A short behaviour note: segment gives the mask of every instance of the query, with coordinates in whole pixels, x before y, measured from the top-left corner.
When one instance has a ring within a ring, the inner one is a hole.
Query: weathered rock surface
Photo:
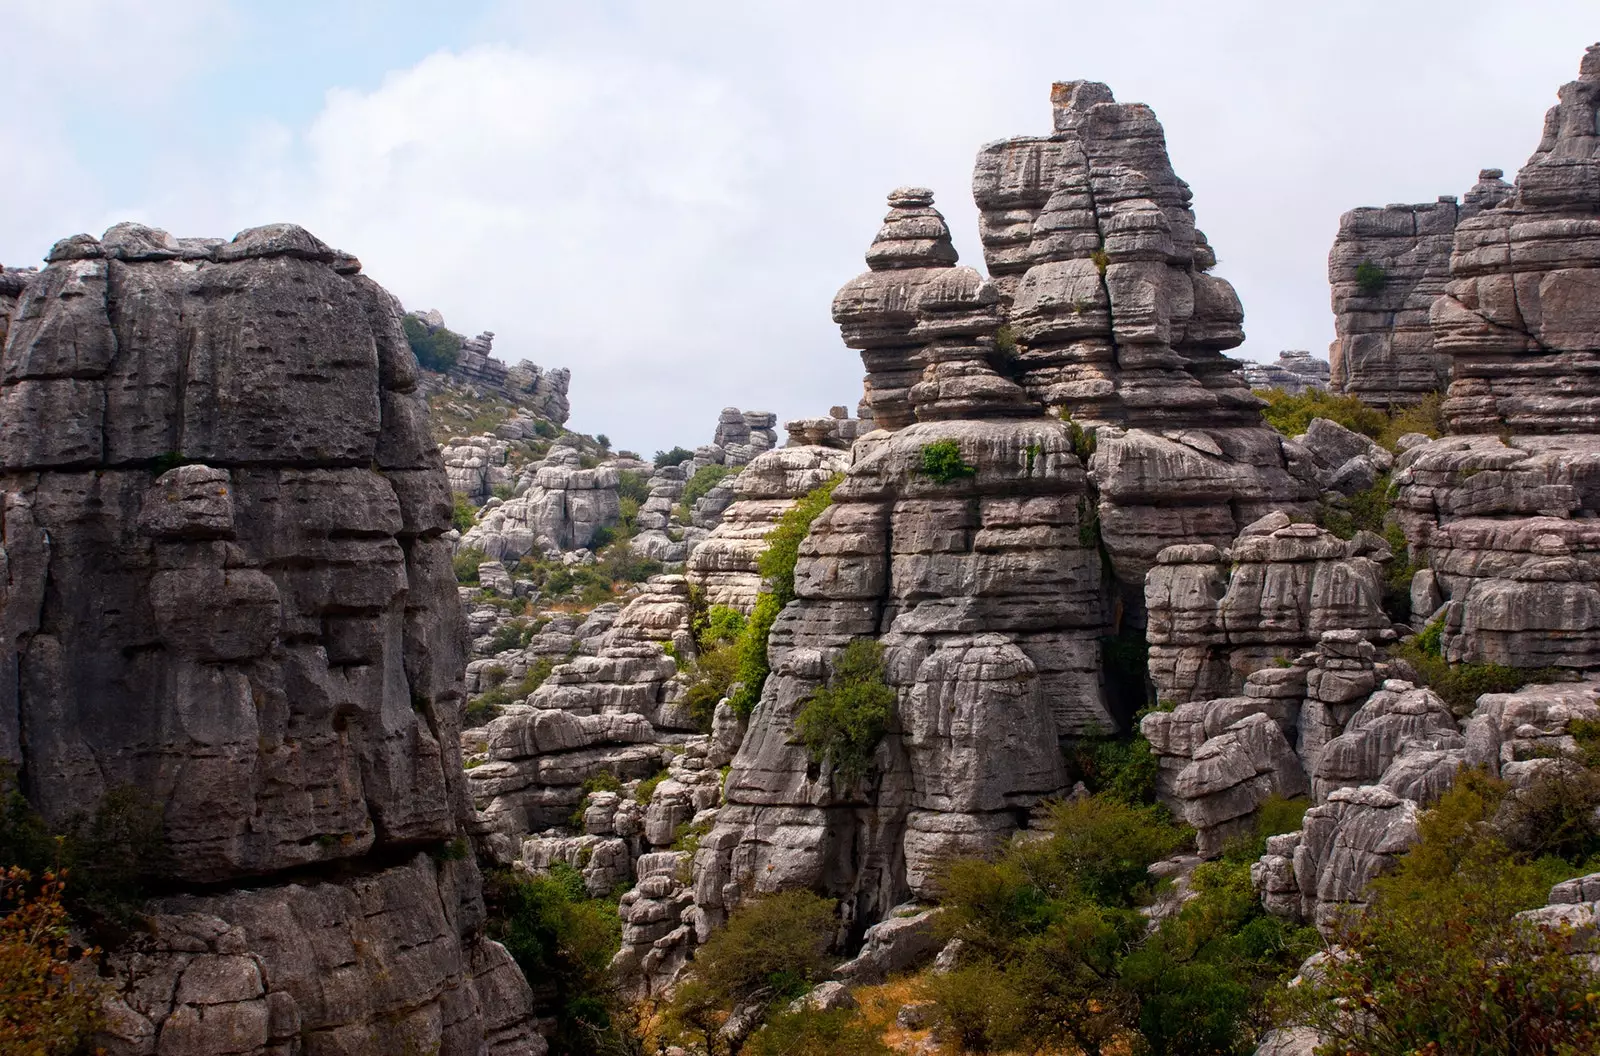
[[[1454,433],[1496,433],[1508,428],[1514,435],[1600,432],[1600,389],[1594,365],[1600,358],[1600,320],[1595,307],[1600,289],[1600,238],[1596,237],[1596,212],[1600,205],[1600,140],[1596,124],[1600,106],[1600,44],[1590,47],[1581,62],[1578,79],[1560,88],[1558,104],[1547,113],[1541,142],[1516,179],[1514,193],[1499,204],[1461,222],[1456,229],[1447,287],[1429,308],[1435,349],[1453,359],[1453,375],[1443,410]]]
[[[1386,543],[1367,532],[1347,542],[1314,525],[1292,523],[1282,512],[1249,525],[1227,551],[1205,543],[1175,546],[1162,550],[1146,581],[1151,676],[1161,698],[1179,702],[1237,693],[1246,675],[1277,660],[1285,660],[1316,644],[1326,630],[1351,630],[1376,633],[1391,627],[1382,607],[1381,563],[1391,558]]]
[[[1343,214],[1328,264],[1336,337],[1330,348],[1332,388],[1378,406],[1414,403],[1429,393],[1442,392],[1450,376],[1449,355],[1436,352],[1429,314],[1433,301],[1443,293],[1450,278],[1450,258],[1457,224],[1511,196],[1512,188],[1501,179],[1501,169],[1485,169],[1462,203],[1453,196],[1443,196],[1433,203],[1358,208]],[[1367,281],[1358,281],[1358,268]]]
[[[498,396],[520,406],[536,418],[559,424],[567,422],[570,412],[568,394],[571,372],[564,368],[544,369],[525,359],[510,367],[493,356],[494,333],[485,331],[476,337],[464,339],[456,363],[445,376],[450,381],[465,385],[474,390]],[[408,313],[430,331],[435,331],[445,326],[444,316],[436,310]]]
[[[1600,435],[1581,434],[1556,436],[1447,437],[1407,451],[1396,463],[1397,510],[1411,545],[1428,555],[1433,608],[1417,616],[1443,618],[1443,655],[1453,662],[1494,663],[1511,666],[1591,669],[1600,666],[1600,529],[1595,515],[1600,514]]]
[[[1295,395],[1311,390],[1326,390],[1330,383],[1331,369],[1328,361],[1314,357],[1311,352],[1303,350],[1287,350],[1279,353],[1277,361],[1257,362],[1245,361],[1240,373],[1250,389],[1280,389]]]
[[[15,296],[0,373],[1,566],[0,759],[19,769],[26,797],[52,823],[93,807],[111,789],[130,785],[162,808],[171,883],[204,891],[155,907],[164,922],[106,1045],[111,1052],[269,1052],[296,1036],[304,1053],[392,1053],[408,1046],[445,1053],[544,1052],[529,1025],[529,989],[501,948],[484,938],[476,867],[418,853],[456,840],[467,812],[457,739],[465,642],[445,533],[450,519],[449,487],[414,391],[417,375],[394,298],[359,273],[359,264],[291,224],[252,229],[227,242],[175,239],[161,231],[122,223],[103,237],[65,239]],[[300,936],[314,925],[328,940],[307,946]]]
[[[1018,813],[1065,786],[1057,738],[1112,725],[1098,675],[1103,606],[1098,554],[1080,531],[1088,484],[1065,423],[1042,418],[1012,421],[927,422],[858,442],[855,460],[802,547],[794,579],[800,600],[783,611],[768,643],[772,672],[729,777],[718,825],[701,843],[694,867],[697,907],[717,915],[744,889],[762,891],[797,885],[824,887],[847,901],[848,913],[871,921],[927,885],[941,855],[989,848],[1016,828]],[[897,723],[881,747],[872,788],[841,787],[826,768],[819,772],[789,733],[796,709],[826,675],[831,657],[855,636],[883,636],[888,681],[900,691]],[[973,474],[941,483],[921,473],[924,445],[953,440]]]
[[[797,500],[847,468],[849,454],[829,447],[790,447],[764,452],[749,463],[736,477],[733,486],[734,501],[722,511],[719,523],[690,553],[686,568],[687,580],[704,591],[705,604],[729,606],[747,613],[753,608],[762,583],[757,561],[766,548],[765,539],[783,515],[795,506]]]
[[[570,446],[557,445],[538,463],[530,467],[529,487],[521,494],[488,509],[462,538],[461,547],[482,549],[491,558],[514,561],[523,556],[588,548],[599,530],[615,524],[621,514],[618,493],[619,471],[611,464],[583,469],[581,452]]]

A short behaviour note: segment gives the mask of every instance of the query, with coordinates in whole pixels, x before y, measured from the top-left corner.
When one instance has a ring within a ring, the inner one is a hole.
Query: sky
[[[0,263],[36,265],[55,239],[132,219],[184,235],[225,236],[262,223],[292,221],[363,260],[365,271],[416,310],[437,308],[457,332],[493,331],[500,358],[572,369],[572,427],[641,452],[709,442],[721,407],[776,411],[780,422],[858,401],[863,368],[828,316],[833,292],[859,272],[893,187],[931,186],[965,263],[983,269],[970,188],[973,156],[988,140],[1049,132],[1053,80],[1105,80],[1121,101],[1149,103],[1163,122],[1176,171],[1193,187],[1196,216],[1246,307],[1243,358],[1270,359],[1292,347],[1324,354],[1332,335],[1325,262],[1342,211],[1464,193],[1484,166],[1515,173],[1537,144],[1544,114],[1600,32],[1592,0],[1522,5],[1343,0],[1340,4],[887,0],[561,2],[242,0],[0,0],[7,47],[0,73]]]

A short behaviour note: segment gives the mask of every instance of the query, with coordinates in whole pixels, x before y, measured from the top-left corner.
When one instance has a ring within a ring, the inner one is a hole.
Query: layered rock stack
[[[998,376],[991,363],[998,355],[995,338],[999,325],[997,292],[972,269],[955,267],[957,258],[944,217],[934,208],[932,191],[907,187],[891,192],[884,224],[866,254],[869,270],[842,288],[833,301],[833,319],[840,324],[846,345],[860,350],[867,369],[866,400],[877,426],[893,430],[917,420],[964,417],[981,410],[1029,416],[1037,413],[1014,383]]]
[[[154,921],[137,957],[113,951],[107,970],[140,978],[115,988],[104,1046],[112,1053],[185,1052],[279,1053],[544,1052],[530,1025],[530,991],[503,948],[483,938],[479,877],[471,856],[445,853],[469,816],[457,739],[465,642],[447,542],[451,501],[394,298],[359,273],[359,263],[289,224],[248,230],[231,241],[175,239],[160,230],[125,224],[56,244],[45,267],[0,307],[6,333],[0,394],[0,479],[4,493],[0,598],[0,759],[16,770],[29,803],[55,825],[127,787],[160,808],[172,895],[144,906]]]
[[[703,591],[706,606],[729,606],[749,614],[763,585],[758,563],[766,548],[766,538],[784,514],[794,507],[799,498],[847,468],[848,454],[835,448],[818,446],[790,447],[764,452],[748,464],[733,481],[733,502],[723,510],[717,526],[690,552],[685,569],[688,580]]]
[[[1277,360],[1264,363],[1245,363],[1240,374],[1250,389],[1280,389],[1295,395],[1311,390],[1327,390],[1330,385],[1331,368],[1328,361],[1314,357],[1308,350],[1287,350],[1279,353]]]
[[[1280,437],[1261,424],[1260,405],[1223,351],[1242,342],[1242,308],[1230,284],[1208,273],[1216,257],[1195,224],[1188,187],[1172,170],[1161,125],[1147,105],[1118,103],[1103,83],[1060,82],[1052,88],[1053,135],[1006,139],[985,146],[978,155],[973,184],[986,260],[1017,346],[1009,371],[1036,403],[1094,431],[1094,454],[1088,465],[1098,493],[1098,529],[1112,562],[1120,607],[1132,628],[1143,626],[1143,579],[1162,547],[1180,542],[1227,546],[1244,526],[1277,509],[1308,515],[1313,487],[1291,475]]]
[[[511,368],[493,355],[494,332],[484,331],[476,337],[463,339],[457,362],[441,379],[478,392],[492,394],[512,402],[538,419],[559,424],[566,423],[570,413],[569,392],[571,373],[567,368],[543,368],[524,358]],[[436,310],[410,313],[415,320],[431,332],[445,327],[444,317]],[[425,372],[422,381],[424,387],[437,389],[441,376]]]
[[[1378,406],[1405,405],[1443,391],[1450,378],[1450,356],[1436,349],[1428,312],[1450,279],[1450,259],[1456,228],[1460,223],[1508,198],[1512,191],[1499,169],[1484,169],[1463,202],[1446,195],[1431,203],[1358,208],[1343,214],[1328,264],[1336,335],[1330,349],[1332,388]]]
[[[1600,202],[1600,44],[1588,49],[1576,79],[1560,88],[1558,105],[1548,112],[1538,149],[1518,174],[1514,193],[1499,205],[1461,222],[1456,231],[1448,286],[1430,309],[1436,349],[1453,358],[1453,377],[1444,409],[1453,433],[1600,433],[1600,314],[1600,242],[1593,233]]]
[[[1406,451],[1396,462],[1397,506],[1413,549],[1428,554],[1429,571],[1414,582],[1413,607],[1419,617],[1440,620],[1444,654],[1453,661],[1590,669],[1600,667],[1600,538],[1594,531],[1600,500],[1591,482],[1600,463],[1600,270],[1600,129],[1600,44],[1587,50],[1577,80],[1562,87],[1537,150],[1518,175],[1513,195],[1457,225],[1447,288],[1430,308],[1436,349],[1454,359],[1453,377],[1444,409],[1452,432],[1472,435],[1447,437]]]
[[[584,468],[581,453],[572,446],[558,444],[539,462],[530,466],[526,486],[510,500],[489,499],[479,520],[462,537],[461,546],[481,549],[491,558],[514,561],[529,554],[551,554],[589,547],[600,530],[616,524],[620,516],[619,471],[614,464]]]

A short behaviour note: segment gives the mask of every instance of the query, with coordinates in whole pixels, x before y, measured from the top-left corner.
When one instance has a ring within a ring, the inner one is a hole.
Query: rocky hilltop
[[[108,968],[118,988],[102,1042],[111,1053],[543,1053],[530,1022],[529,988],[503,948],[484,937],[478,872],[471,856],[453,852],[470,812],[457,744],[465,646],[448,545],[450,494],[416,389],[418,376],[393,297],[360,273],[360,264],[291,224],[252,229],[229,241],[173,238],[160,230],[125,224],[56,243],[43,270],[8,283],[0,324],[6,335],[0,391],[0,471],[5,495],[0,603],[6,645],[0,682],[0,754],[43,819],[59,825],[121,788],[154,802],[163,818],[163,896],[148,903],[149,935],[113,953]]]

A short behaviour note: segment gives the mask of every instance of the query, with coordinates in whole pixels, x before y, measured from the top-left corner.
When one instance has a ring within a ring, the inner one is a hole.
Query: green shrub
[[[618,492],[620,497],[629,498],[642,505],[649,497],[650,491],[647,475],[641,472],[632,470],[624,470],[619,472]]]
[[[1014,358],[1018,353],[1018,346],[1012,327],[1008,324],[1002,324],[997,330],[995,336],[995,346],[998,353],[1007,358]]]
[[[679,446],[675,446],[669,451],[657,451],[653,459],[654,465],[658,468],[670,465],[677,465],[693,459],[694,452]]]
[[[648,805],[657,787],[671,775],[668,769],[663,768],[654,774],[640,781],[634,793],[635,801],[642,805]]]
[[[934,1006],[934,1018],[940,1034],[955,1041],[962,1053],[985,1053],[1019,1047],[1028,1040],[1029,1012],[1015,978],[1010,978],[1004,968],[992,960],[985,959],[959,967],[952,972],[931,974],[925,980],[923,990]]]
[[[1383,434],[1390,421],[1383,412],[1367,405],[1356,396],[1338,395],[1317,389],[1309,389],[1299,395],[1278,389],[1268,389],[1255,392],[1268,402],[1262,413],[1266,423],[1284,436],[1297,437],[1305,433],[1313,418],[1324,418],[1376,440]]]
[[[459,492],[452,492],[452,526],[458,531],[465,533],[474,525],[477,515],[477,510],[466,494]]]
[[[515,485],[510,483],[495,485],[492,489],[492,495],[504,501],[513,497],[515,493]]]
[[[978,470],[963,460],[959,443],[952,438],[922,445],[920,472],[941,484],[947,484],[960,479],[974,477]]]
[[[1156,779],[1160,765],[1149,743],[1136,728],[1130,736],[1118,738],[1091,738],[1077,748],[1074,758],[1077,774],[1091,792],[1104,794],[1120,802],[1135,806],[1155,804]]]
[[[1510,693],[1530,684],[1563,681],[1569,675],[1558,668],[1515,668],[1494,664],[1451,664],[1443,658],[1443,620],[1436,620],[1416,636],[1393,648],[1393,654],[1407,661],[1415,671],[1421,684],[1431,689],[1448,704],[1457,718],[1464,718],[1472,712],[1480,695],[1487,693]]]
[[[1068,425],[1071,448],[1080,461],[1086,466],[1096,449],[1096,433],[1092,430],[1087,430],[1081,425],[1072,419],[1068,411],[1064,410],[1061,413],[1062,420]]]
[[[595,1052],[595,1039],[613,1032],[622,1003],[609,972],[610,960],[620,946],[621,925],[614,899],[589,899],[580,872],[559,864],[546,875],[534,876],[509,870],[493,871],[485,875],[484,892],[489,936],[505,946],[527,978],[552,995],[545,1007],[554,1011],[554,1034],[549,1038],[552,1052]]]
[[[1266,853],[1266,840],[1273,836],[1296,831],[1302,827],[1304,814],[1311,804],[1304,797],[1286,798],[1273,793],[1258,806],[1252,833],[1232,839],[1224,849],[1224,859],[1235,864],[1250,865]]]
[[[794,576],[799,549],[813,522],[830,503],[833,490],[844,477],[840,473],[801,498],[793,508],[786,512],[766,538],[766,549],[759,558],[758,567],[765,581],[765,588],[759,596],[738,642],[738,691],[732,696],[731,705],[743,717],[748,717],[759,701],[768,671],[767,642],[771,629],[783,607],[795,598]]]
[[[814,521],[830,503],[833,491],[844,476],[840,473],[800,498],[794,507],[782,515],[774,528],[765,538],[766,548],[759,559],[758,567],[770,591],[776,595],[781,607],[794,599],[794,572],[797,564],[799,548]]]
[[[457,364],[463,339],[461,335],[442,327],[430,332],[426,324],[414,315],[407,314],[402,317],[402,326],[409,344],[419,364],[429,370],[440,373],[447,372]]]
[[[97,977],[98,950],[75,941],[68,913],[62,902],[64,886],[60,876],[48,871],[36,877],[28,871],[14,866],[0,869],[0,1051],[21,1056],[58,1056],[104,1050],[87,1046],[88,1039],[104,1022],[103,1004],[114,991]]]
[[[698,469],[688,482],[679,500],[686,509],[692,510],[695,504],[733,472],[725,465],[709,464]]]
[[[685,688],[684,702],[697,728],[704,732],[711,731],[716,706],[728,695],[738,675],[741,664],[740,648],[736,638],[733,642],[725,640],[702,648],[698,653],[689,682]]]
[[[1396,451],[1399,438],[1410,433],[1420,433],[1432,438],[1438,438],[1447,430],[1442,410],[1443,396],[1439,393],[1428,393],[1416,404],[1390,408],[1387,425],[1376,439],[1383,446],[1392,451]]]
[[[729,606],[717,605],[709,608],[695,622],[694,632],[697,643],[703,647],[708,647],[718,643],[736,641],[744,631],[748,620],[745,614]]]
[[[750,1039],[741,1051],[744,1056],[892,1056],[892,1051],[884,1043],[881,1037],[855,1013],[847,1009],[824,1012],[805,1009],[797,1012],[785,1012],[776,1016]]]
[[[1344,918],[1334,938],[1348,955],[1332,961],[1315,977],[1281,995],[1279,1022],[1312,1027],[1327,1036],[1330,1051],[1392,1056],[1429,1053],[1487,1056],[1491,1054],[1571,1054],[1600,1050],[1600,1013],[1595,976],[1583,957],[1573,957],[1593,943],[1583,935],[1541,929],[1514,917],[1518,911],[1543,904],[1555,872],[1509,850],[1493,825],[1505,788],[1469,771],[1419,821],[1420,842],[1400,858],[1397,868],[1373,882],[1367,912]]]
[[[1354,277],[1358,288],[1363,295],[1372,296],[1382,291],[1387,282],[1387,272],[1383,267],[1371,261],[1363,261],[1355,268]]]
[[[875,750],[891,723],[897,692],[884,681],[883,648],[875,639],[856,638],[833,661],[831,678],[804,702],[795,717],[794,729],[815,764],[831,763],[840,788],[855,784],[868,773]]]
[[[833,962],[828,954],[836,927],[833,901],[805,891],[788,891],[751,898],[731,913],[726,924],[696,950],[692,972],[705,985],[724,1010],[745,1002],[759,1001],[771,1007],[801,995],[825,978]]]
[[[476,584],[479,580],[478,566],[489,559],[482,549],[475,547],[466,547],[457,551],[452,558],[453,571],[459,584]]]
[[[1102,248],[1091,251],[1090,259],[1094,264],[1100,274],[1104,276],[1109,265],[1110,261],[1109,254]]]
[[[611,442],[608,436],[604,433],[595,435],[595,443],[603,450],[609,450],[611,446]]]

